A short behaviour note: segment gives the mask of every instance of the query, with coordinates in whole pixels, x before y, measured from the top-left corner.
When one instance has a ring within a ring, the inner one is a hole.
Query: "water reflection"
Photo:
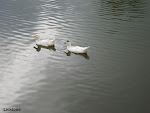
[[[78,53],[73,53],[73,54],[82,56],[83,57],[88,60],[90,60],[90,58],[87,53],[77,54]],[[71,56],[72,52],[69,51],[67,52],[64,53],[68,56]]]
[[[17,2],[2,0],[1,4],[0,29],[0,44],[1,50],[0,54],[1,60],[0,71],[1,75],[0,82],[0,108],[20,106],[22,110],[21,113],[45,113],[49,112],[56,113],[82,113],[86,111],[88,113],[92,112],[111,113],[117,112],[126,113],[131,113],[139,111],[137,101],[146,106],[146,100],[148,96],[148,90],[149,82],[141,76],[150,72],[141,70],[138,65],[148,68],[148,65],[143,63],[147,62],[149,57],[143,57],[149,55],[149,36],[148,38],[149,20],[148,15],[146,15],[145,6],[146,2],[141,0],[79,0],[75,1],[71,0],[65,0],[61,1],[53,0],[45,1],[47,0],[14,0]],[[70,52],[64,53],[63,41],[70,40],[77,44],[79,43],[83,46],[91,44],[93,49],[89,51],[90,57],[86,54],[75,54]],[[34,34],[39,34],[44,38],[55,36],[57,40],[55,47],[48,47],[36,46],[34,41],[30,37]],[[147,23],[143,24],[143,23],[147,17]],[[141,62],[138,62],[137,58],[140,58]],[[132,22],[138,19],[138,22]],[[137,73],[137,70],[142,73]],[[145,99],[138,97],[145,97]],[[97,9],[98,4],[100,7]]]
[[[51,50],[56,51],[56,50],[55,46],[50,46],[48,47],[37,45],[37,47],[34,46],[33,48],[35,48],[37,52],[41,51],[41,48],[48,49],[50,51]]]

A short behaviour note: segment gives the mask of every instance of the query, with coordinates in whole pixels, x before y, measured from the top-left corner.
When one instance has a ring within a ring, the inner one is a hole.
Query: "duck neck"
[[[69,41],[67,44],[67,48],[71,47],[71,43]]]
[[[39,41],[40,41],[40,37],[38,36],[36,40]]]

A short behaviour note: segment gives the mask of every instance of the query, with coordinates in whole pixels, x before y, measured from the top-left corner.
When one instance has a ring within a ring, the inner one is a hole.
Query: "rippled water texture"
[[[150,9],[149,0],[1,0],[0,5],[0,76],[0,113],[4,113],[3,108],[17,107],[22,109],[19,113],[149,113],[149,102],[150,70],[150,32]],[[67,40],[71,41],[72,45],[87,46],[91,46],[88,51],[88,55],[82,54],[78,55],[73,53],[66,53],[66,47],[63,43]],[[54,38],[56,39],[56,47],[46,48],[36,46],[35,39],[31,38],[36,34],[40,35],[41,39]]]

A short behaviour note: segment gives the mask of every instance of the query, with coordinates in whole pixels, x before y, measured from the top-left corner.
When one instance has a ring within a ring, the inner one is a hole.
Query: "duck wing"
[[[76,46],[72,46],[72,47],[68,49],[71,51],[77,53],[86,53],[88,48],[91,46],[87,47],[82,47]]]

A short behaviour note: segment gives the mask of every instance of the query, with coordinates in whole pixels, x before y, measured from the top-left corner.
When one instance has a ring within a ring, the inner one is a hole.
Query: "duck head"
[[[39,35],[36,35],[32,37],[35,38],[38,40],[40,40],[40,36]]]
[[[72,46],[71,45],[71,42],[67,40],[65,43],[67,46],[68,47]]]

